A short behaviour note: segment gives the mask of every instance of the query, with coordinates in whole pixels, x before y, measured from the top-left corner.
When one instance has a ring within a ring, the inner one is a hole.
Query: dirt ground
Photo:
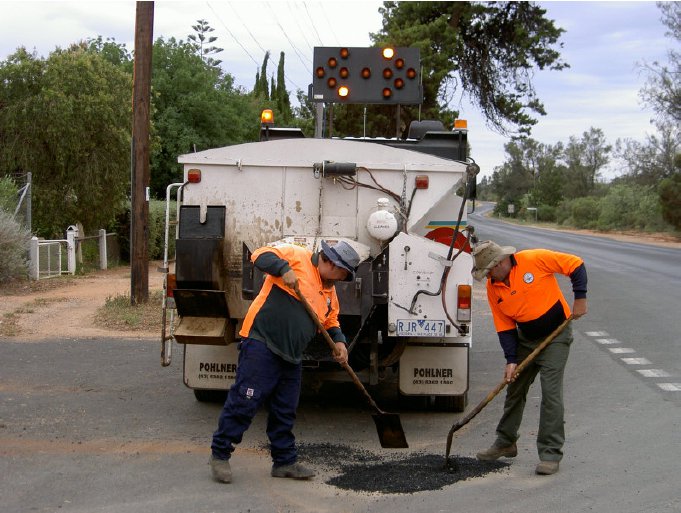
[[[104,305],[108,297],[129,294],[131,283],[130,267],[125,266],[74,277],[45,280],[0,288],[0,339],[18,340],[30,342],[52,338],[68,339],[107,337],[134,338],[160,338],[160,326],[153,330],[121,331],[100,326],[94,321],[97,310]],[[641,242],[668,247],[681,248],[681,241],[665,235],[645,234],[605,234],[581,230],[576,232],[633,242]],[[163,289],[163,275],[156,270],[160,262],[151,262],[149,268],[149,292]]]
[[[114,330],[97,325],[95,318],[97,310],[105,304],[107,298],[130,294],[131,282],[130,266],[121,266],[112,269],[97,271],[81,276],[53,278],[39,281],[0,287],[0,339],[34,341],[55,338],[84,339],[101,337],[140,338],[160,338],[161,327],[153,331],[126,331]],[[149,293],[163,289],[163,275],[156,270],[160,262],[151,262],[149,268]]]

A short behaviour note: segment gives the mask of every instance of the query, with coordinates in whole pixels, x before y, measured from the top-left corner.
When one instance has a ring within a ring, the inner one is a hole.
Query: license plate
[[[445,335],[445,320],[411,320],[397,320],[397,336],[426,337],[441,337]]]

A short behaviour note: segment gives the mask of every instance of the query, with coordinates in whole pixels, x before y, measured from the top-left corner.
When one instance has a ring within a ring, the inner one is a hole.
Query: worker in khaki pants
[[[477,454],[479,460],[495,460],[501,457],[513,457],[517,455],[516,443],[529,388],[539,373],[542,395],[537,446],[540,461],[536,468],[536,474],[548,475],[556,473],[563,455],[562,448],[565,440],[564,425],[563,384],[564,371],[573,337],[570,322],[554,339],[520,374],[516,374],[518,363],[525,359],[539,344],[571,315],[576,319],[587,313],[587,275],[583,260],[577,256],[543,249],[536,249],[517,252],[514,247],[500,246],[491,240],[478,243],[473,251],[475,263],[473,274],[478,281],[487,277],[487,294],[496,329],[506,360],[504,375],[509,384],[502,417],[497,427],[495,441],[490,448]],[[555,276],[556,272],[570,277],[574,295],[572,313],[560,289]]]

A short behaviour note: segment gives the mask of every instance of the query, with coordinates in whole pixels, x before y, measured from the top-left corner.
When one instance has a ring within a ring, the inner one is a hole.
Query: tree
[[[193,43],[201,59],[208,65],[217,68],[222,61],[209,56],[223,51],[223,49],[216,46],[210,46],[218,39],[217,36],[210,36],[209,34],[215,31],[214,30],[205,19],[199,19],[195,25],[192,25],[192,29],[196,32],[187,36],[189,41]]]
[[[22,48],[0,63],[0,175],[31,171],[33,175],[32,195],[33,223],[39,235],[48,237],[61,236],[67,226],[80,221],[87,230],[107,227],[123,207],[126,194],[129,189],[131,108],[130,103],[131,77],[99,54],[87,50],[87,44],[81,43],[65,50],[57,49],[44,60]]]
[[[601,171],[609,161],[609,156],[612,150],[612,146],[607,144],[603,130],[591,127],[588,131],[584,132],[581,139],[571,136],[565,150],[565,159],[567,167],[566,174],[567,181],[564,193],[569,198],[575,198],[589,195],[593,192]]]
[[[285,77],[285,54],[282,50],[280,57],[277,71],[276,92],[273,91],[273,96],[275,97],[277,110],[280,116],[283,125],[288,126],[293,118],[293,113],[290,102],[289,93],[286,88]]]
[[[676,123],[670,122],[658,122],[659,135],[648,135],[643,143],[631,139],[617,140],[616,145],[616,155],[624,161],[626,168],[626,173],[614,181],[621,182],[630,182],[640,185],[655,185],[665,178],[672,176],[678,170],[675,162],[676,158],[681,152],[681,131]]]
[[[561,70],[569,66],[561,60],[559,38],[564,30],[554,26],[553,21],[545,18],[546,11],[532,2],[406,2],[386,1],[379,10],[384,18],[381,31],[370,36],[376,45],[417,46],[421,53],[424,96],[423,117],[438,119],[453,119],[454,113],[448,109],[454,99],[465,93],[479,107],[490,125],[502,133],[529,134],[537,115],[545,115],[545,110],[534,89],[532,79],[535,69]]]
[[[206,63],[195,53],[193,44],[179,40],[158,38],[154,44],[152,78],[152,126],[153,142],[151,162],[151,189],[156,198],[165,198],[166,185],[182,180],[182,169],[176,159],[182,154],[243,142],[256,140],[259,127],[258,105],[247,95],[233,86],[233,77]]]
[[[677,173],[668,178],[664,179],[660,184],[659,188],[660,202],[662,209],[662,215],[664,219],[678,230],[681,230],[681,157],[677,161]]]
[[[668,119],[677,123],[681,120],[681,53],[675,50],[668,50],[669,65],[654,62],[645,66],[649,75],[647,86],[642,89],[640,94],[645,103],[651,106],[661,119]],[[681,40],[681,2],[658,2],[658,6],[662,12],[662,21],[669,28],[667,35],[674,38],[677,42]]]

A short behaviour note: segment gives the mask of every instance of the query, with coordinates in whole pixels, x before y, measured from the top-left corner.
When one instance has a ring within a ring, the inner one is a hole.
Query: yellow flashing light
[[[274,124],[274,120],[273,111],[270,109],[264,109],[261,113],[261,123],[269,125],[270,124]]]

